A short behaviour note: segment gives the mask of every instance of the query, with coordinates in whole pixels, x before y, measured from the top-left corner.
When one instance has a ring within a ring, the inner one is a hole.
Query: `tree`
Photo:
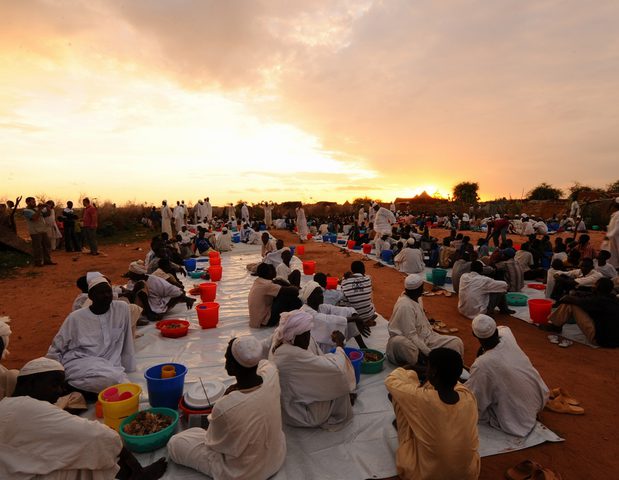
[[[532,200],[556,200],[560,199],[563,193],[562,190],[555,188],[548,184],[544,182],[537,186],[533,189],[527,194],[527,199]]]
[[[618,180],[613,183],[608,185],[607,190],[607,192],[619,192],[619,180]]]
[[[476,182],[461,182],[453,187],[453,200],[456,202],[461,202],[467,204],[476,204],[479,200],[478,192],[479,188],[479,184]]]

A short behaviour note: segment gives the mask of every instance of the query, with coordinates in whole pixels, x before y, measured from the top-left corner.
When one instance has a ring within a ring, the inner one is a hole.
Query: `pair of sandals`
[[[425,296],[440,296],[451,297],[452,293],[446,290],[440,289],[439,289],[431,291],[427,291],[422,294]]]
[[[452,334],[457,332],[460,330],[457,328],[451,328],[447,326],[444,322],[431,319],[430,322],[434,331],[441,334]]]
[[[560,386],[551,390],[549,399],[545,406],[549,410],[554,412],[575,415],[581,415],[585,413],[584,408],[580,406],[580,402]]]
[[[548,335],[548,340],[549,338],[550,343],[558,345],[559,347],[566,348],[572,345],[573,345],[574,342],[562,336],[553,334],[554,335]]]
[[[526,460],[507,470],[504,477],[508,480],[562,480],[561,475],[531,460]]]

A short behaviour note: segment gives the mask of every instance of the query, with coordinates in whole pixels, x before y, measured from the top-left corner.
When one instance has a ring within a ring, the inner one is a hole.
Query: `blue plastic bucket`
[[[291,255],[294,255],[296,247],[297,246],[290,246],[288,247],[291,253]]]
[[[177,410],[179,401],[183,394],[185,376],[188,370],[184,365],[175,363],[164,363],[148,368],[144,374],[147,384],[149,402],[152,407],[162,407],[169,408]],[[176,377],[161,379],[161,373],[162,367],[169,365],[174,366],[176,373]]]
[[[267,226],[266,225],[261,223],[259,226],[259,231],[265,231],[267,230]]]
[[[393,263],[393,251],[391,250],[382,250],[380,256],[383,261],[388,263],[391,264]]]
[[[232,236],[232,239],[233,243],[240,243],[240,235],[238,234],[236,234]]]
[[[432,283],[437,286],[443,286],[445,283],[447,275],[447,270],[439,268],[436,268],[432,270]]]
[[[190,258],[184,260],[184,265],[187,272],[191,272],[195,270],[196,268],[196,259],[192,258]]]
[[[350,347],[344,347],[345,352],[349,358],[354,369],[356,382],[358,384],[360,380],[361,372],[361,365],[363,361],[364,356],[364,352],[362,350]],[[355,360],[350,358],[351,353],[356,352],[361,355]],[[329,351],[332,353],[334,353],[336,349],[334,348]]]

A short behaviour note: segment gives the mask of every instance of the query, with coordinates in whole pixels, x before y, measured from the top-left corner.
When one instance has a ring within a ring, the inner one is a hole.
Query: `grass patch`
[[[150,239],[157,233],[141,225],[137,225],[123,229],[115,230],[110,229],[103,232],[98,231],[97,240],[100,245],[108,245],[138,242]],[[84,248],[88,248],[87,242],[84,243]]]
[[[21,252],[10,250],[2,250],[0,253],[0,278],[5,278],[14,276],[19,268],[21,268],[30,265],[32,260],[30,256]]]

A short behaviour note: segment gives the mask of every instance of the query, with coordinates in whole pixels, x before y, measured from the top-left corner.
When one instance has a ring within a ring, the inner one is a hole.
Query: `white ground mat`
[[[397,434],[392,425],[394,415],[383,381],[393,368],[386,363],[384,372],[372,375],[362,375],[358,387],[353,420],[341,431],[329,432],[318,429],[302,429],[284,426],[288,451],[285,463],[275,479],[359,479],[388,477],[396,474],[395,453],[397,446]],[[203,330],[198,325],[195,309],[186,310],[183,304],[178,306],[165,318],[178,318],[190,320],[192,326],[187,336],[179,339],[162,338],[152,323],[138,331],[144,335],[136,340],[137,371],[129,375],[131,381],[140,384],[143,389],[142,400],[147,402],[147,390],[143,373],[148,367],[165,362],[176,362],[188,366],[186,384],[197,382],[198,378],[219,380],[229,385],[234,380],[227,376],[224,367],[224,355],[229,339],[234,336],[250,333],[263,340],[272,334],[273,329],[249,330],[248,323],[247,296],[254,279],[245,269],[245,265],[259,260],[260,247],[236,244],[234,250],[222,255],[223,277],[218,284],[216,301],[220,303],[220,317],[218,328]],[[562,440],[539,423],[534,432],[525,439],[518,439],[487,427],[480,427],[480,453],[485,456],[531,447],[545,441],[557,441]],[[366,340],[369,347],[384,351],[388,336],[386,320],[380,319],[378,326],[373,328],[371,337]],[[197,479],[205,477],[198,472],[170,463],[164,479]],[[167,456],[165,448],[149,454],[139,454],[138,458],[144,465],[162,456]],[[184,282],[189,286],[201,281],[188,279]],[[311,278],[304,276],[302,282]]]

